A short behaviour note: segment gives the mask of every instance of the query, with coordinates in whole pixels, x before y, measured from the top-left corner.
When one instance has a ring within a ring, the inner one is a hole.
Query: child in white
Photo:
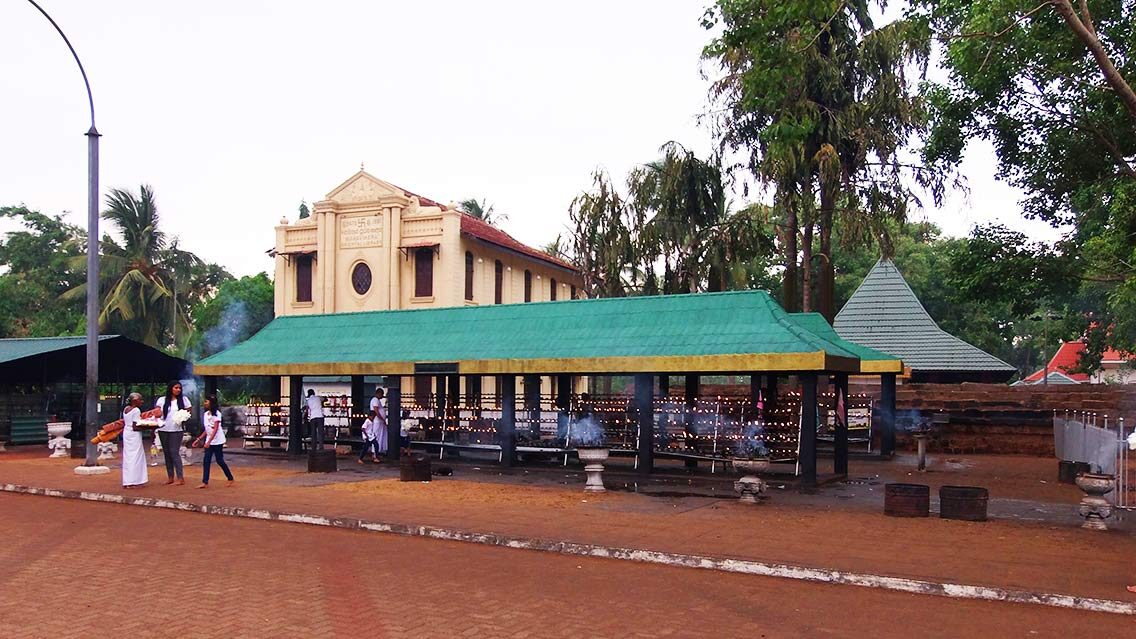
[[[214,457],[227,478],[230,487],[235,479],[224,459],[223,448],[226,440],[222,423],[221,413],[218,407],[216,398],[211,396],[205,399],[203,410],[204,431],[194,442],[195,446],[202,442],[205,448],[202,484],[196,488],[202,489],[208,487],[211,467],[211,462]]]
[[[362,425],[362,431],[363,447],[357,463],[362,464],[367,453],[373,450],[373,463],[380,463],[381,459],[381,454],[378,448],[377,435],[377,424],[376,413],[372,410]]]

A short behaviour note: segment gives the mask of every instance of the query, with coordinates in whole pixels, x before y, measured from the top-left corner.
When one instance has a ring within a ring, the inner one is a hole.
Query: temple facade
[[[275,312],[277,316],[514,303],[571,299],[581,296],[582,281],[577,270],[568,263],[522,243],[498,229],[457,209],[414,194],[360,171],[315,204],[310,217],[293,222],[283,219],[275,231]]]

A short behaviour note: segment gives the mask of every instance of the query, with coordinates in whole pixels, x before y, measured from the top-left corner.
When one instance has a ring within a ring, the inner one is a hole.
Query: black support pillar
[[[482,377],[479,375],[467,375],[465,378],[466,389],[465,396],[465,404],[470,407],[480,408],[482,404]]]
[[[216,376],[204,376],[204,398],[212,397],[216,397],[217,393],[218,382]],[[219,406],[214,407],[220,410]],[[218,402],[221,402],[220,398],[218,398]],[[204,405],[202,401],[201,406]]]
[[[749,380],[749,397],[748,410],[752,412],[756,415],[757,406],[761,395],[761,375],[750,375]]]
[[[360,375],[352,375],[350,379],[351,386],[350,390],[351,406],[354,413],[364,413],[369,406],[368,399],[365,394],[364,383],[364,376]]]
[[[768,415],[775,409],[777,401],[777,376],[774,374],[766,374],[765,379],[764,411]]]
[[[635,374],[634,379],[634,390],[638,419],[638,440],[637,444],[638,472],[642,474],[648,474],[653,472],[654,420],[654,405],[653,401],[654,387],[653,376],[648,374]]]
[[[684,417],[684,430],[687,437],[690,437],[694,435],[693,425],[694,421],[694,416],[693,412],[696,405],[699,394],[700,378],[698,375],[685,375],[684,403],[685,410]],[[684,466],[689,469],[696,469],[698,466],[698,459],[684,459]],[[688,449],[693,448],[688,446]]]
[[[879,422],[881,429],[881,455],[892,455],[895,450],[896,439],[895,426],[896,400],[896,376],[893,372],[881,375],[881,393]]]
[[[288,419],[288,455],[302,455],[303,416],[302,407],[304,402],[302,395],[303,391],[302,376],[292,374],[289,378]]]
[[[848,439],[848,374],[838,374],[834,376],[832,385],[835,397],[834,406],[835,415],[834,448],[834,473],[838,475],[848,475],[849,446]]]
[[[502,466],[510,467],[514,465],[516,450],[516,439],[515,435],[516,417],[516,377],[512,375],[503,375],[498,378],[498,392],[501,408],[501,417],[497,424],[497,437],[502,450]]]
[[[387,437],[388,449],[386,454],[387,460],[397,461],[400,455],[401,441],[401,414],[402,410],[401,399],[401,376],[393,375],[385,378],[387,406]]]
[[[566,410],[570,409],[571,403],[571,397],[573,388],[571,375],[566,375],[562,374],[555,377],[557,400],[557,406]]]
[[[540,402],[540,394],[541,380],[540,376],[534,375],[525,375],[523,379],[524,389],[524,405],[526,412],[526,417],[528,421],[529,435],[533,440],[539,441],[540,437],[540,419],[541,415]]]
[[[670,393],[669,389],[670,383],[669,375],[660,375],[658,381],[659,395],[664,401],[668,398]]]
[[[799,440],[799,464],[801,489],[813,489],[817,483],[817,462],[816,439],[817,413],[817,374],[807,373],[799,376],[802,387],[801,404],[801,420]]]
[[[460,381],[460,376],[455,374],[447,376],[447,401],[452,428],[458,428],[460,425],[460,412],[459,407],[461,404]]]
[[[446,385],[446,377],[440,375],[435,377],[435,416],[440,419],[444,419],[447,402]]]

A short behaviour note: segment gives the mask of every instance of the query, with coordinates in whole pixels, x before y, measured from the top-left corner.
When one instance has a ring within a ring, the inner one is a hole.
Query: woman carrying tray
[[[137,393],[131,393],[122,415],[124,426],[122,432],[123,449],[122,458],[122,486],[127,489],[140,487],[148,483],[148,471],[146,463],[144,447],[141,432],[135,428],[141,418],[140,407],[142,403],[142,396]]]
[[[204,431],[194,442],[194,446],[201,445],[205,448],[203,467],[203,474],[202,483],[196,488],[203,489],[208,487],[211,467],[211,463],[214,458],[224,473],[228,481],[228,486],[233,486],[234,477],[224,459],[223,450],[226,439],[222,425],[222,420],[216,397],[211,395],[204,402],[203,413]]]

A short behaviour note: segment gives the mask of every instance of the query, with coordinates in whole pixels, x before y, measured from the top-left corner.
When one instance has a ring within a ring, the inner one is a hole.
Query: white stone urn
[[[108,442],[101,442],[97,444],[98,460],[110,460],[115,458],[115,454],[118,450],[118,446],[115,442],[112,441]]]
[[[46,425],[48,433],[51,437],[47,445],[53,452],[49,457],[56,458],[69,457],[69,453],[71,446],[70,440],[66,437],[70,432],[72,428],[71,422],[48,422]]]
[[[576,450],[580,459],[585,465],[584,469],[587,476],[584,492],[602,492],[606,490],[602,480],[603,464],[609,457],[609,449],[605,447],[581,447]]]
[[[757,503],[757,497],[766,490],[767,486],[763,480],[756,476],[756,473],[769,471],[770,463],[768,459],[734,459],[732,463],[735,469],[745,476],[734,482],[734,489],[739,495],[739,501],[746,503]]]
[[[1115,486],[1115,479],[1114,475],[1091,473],[1082,473],[1077,476],[1075,480],[1076,485],[1085,492],[1086,496],[1082,498],[1079,508],[1080,515],[1085,518],[1082,528],[1093,530],[1108,530],[1105,520],[1112,515],[1112,506],[1103,496],[1113,490]]]

